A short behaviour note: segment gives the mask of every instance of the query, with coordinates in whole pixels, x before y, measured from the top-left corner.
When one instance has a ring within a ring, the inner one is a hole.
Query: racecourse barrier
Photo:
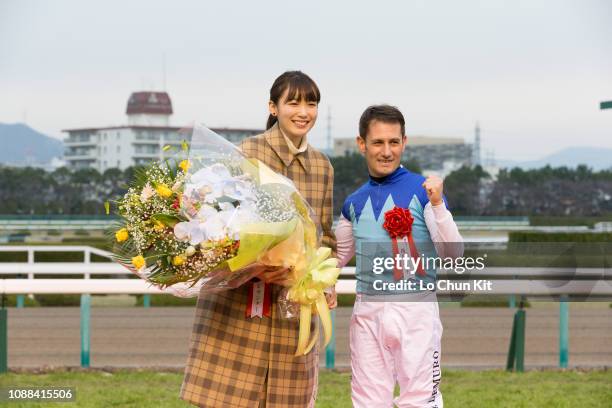
[[[28,278],[0,279],[0,295],[4,295],[45,294],[81,294],[80,314],[81,324],[81,367],[90,367],[90,311],[92,294],[142,294],[146,296],[145,306],[151,304],[148,295],[165,293],[140,279],[119,278],[111,279],[90,278],[94,275],[125,275],[130,273],[120,264],[108,262],[92,262],[91,254],[111,258],[110,252],[84,246],[0,246],[0,252],[27,252],[27,262],[0,262],[0,275],[11,276],[24,275]],[[559,346],[559,367],[568,367],[569,355],[568,302],[574,296],[612,296],[612,277],[606,276],[602,268],[543,268],[489,267],[479,271],[471,271],[468,279],[478,279],[486,277],[495,277],[495,285],[489,293],[496,295],[529,297],[549,296],[560,297]],[[515,315],[509,350],[507,369],[523,370],[525,313],[521,302]],[[83,262],[35,262],[35,252],[83,252]],[[342,268],[341,277],[336,286],[337,294],[356,294],[355,267]],[[7,349],[6,310],[3,302],[0,314],[0,372],[7,372]],[[326,350],[326,367],[333,368],[335,364],[335,335]],[[470,290],[453,290],[437,290],[438,296],[459,297],[477,293]],[[42,275],[63,275],[68,274],[80,275],[79,279],[42,279],[36,277]],[[443,271],[438,275],[457,282],[464,282],[468,276],[456,275]],[[559,277],[566,277],[562,285],[558,284]]]

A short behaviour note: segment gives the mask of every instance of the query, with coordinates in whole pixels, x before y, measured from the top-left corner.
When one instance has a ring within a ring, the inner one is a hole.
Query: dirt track
[[[92,367],[111,366],[123,367],[148,366],[180,367],[185,364],[194,311],[191,307],[115,308],[101,307],[92,309],[91,324],[91,363]],[[8,337],[9,345],[9,367],[80,366],[80,341],[79,308],[41,308],[9,309]],[[443,363],[445,367],[504,368],[511,330],[513,310],[500,308],[442,308],[441,313],[444,327],[443,346]],[[612,309],[606,304],[572,304],[570,308],[570,366],[591,367],[612,366]],[[527,308],[526,367],[558,367],[558,305]],[[348,367],[348,325],[351,308],[342,308],[337,311],[336,320],[337,328],[336,335],[337,343],[336,366]],[[326,362],[322,352],[321,363]]]

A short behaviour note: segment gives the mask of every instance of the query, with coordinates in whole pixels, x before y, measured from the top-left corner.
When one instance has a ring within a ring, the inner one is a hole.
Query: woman
[[[286,270],[259,268],[260,278],[269,285],[271,300],[270,317],[245,317],[249,295],[253,288],[252,282],[237,289],[214,294],[203,294],[198,300],[189,356],[180,396],[188,402],[203,407],[259,407],[278,408],[314,406],[318,376],[318,343],[308,355],[295,357],[298,335],[298,322],[279,317],[277,301],[279,292],[286,283]],[[283,74],[276,79],[270,91],[269,116],[265,133],[244,140],[240,147],[247,156],[258,159],[275,171],[291,179],[314,211],[314,221],[320,226],[323,233],[322,244],[335,250],[335,238],[332,231],[333,171],[328,158],[307,143],[307,134],[316,122],[320,92],[315,82],[301,71],[290,71]],[[329,307],[335,307],[335,292],[328,296]]]

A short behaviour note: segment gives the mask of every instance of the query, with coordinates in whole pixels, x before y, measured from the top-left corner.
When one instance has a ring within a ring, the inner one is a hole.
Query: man
[[[436,176],[424,177],[404,169],[400,163],[406,144],[404,117],[397,108],[385,105],[367,107],[360,120],[357,141],[360,151],[365,156],[370,180],[346,199],[336,231],[338,257],[342,267],[357,253],[356,277],[357,281],[357,297],[350,326],[350,339],[352,378],[352,401],[356,408],[391,407],[394,403],[401,407],[442,407],[442,398],[439,388],[441,378],[440,359],[441,355],[440,344],[442,329],[435,293],[407,289],[393,290],[401,280],[407,283],[430,282],[435,280],[435,270],[412,263],[412,271],[404,265],[398,273],[398,266],[383,274],[373,273],[373,261],[380,256],[394,258],[403,252],[415,260],[421,255],[461,256],[462,245],[443,245],[443,243],[460,243],[462,239],[444,200],[442,179]],[[393,227],[409,232],[393,237],[390,233]],[[394,402],[393,395],[396,382],[401,387],[399,396]],[[394,213],[404,214],[395,220],[384,220]]]

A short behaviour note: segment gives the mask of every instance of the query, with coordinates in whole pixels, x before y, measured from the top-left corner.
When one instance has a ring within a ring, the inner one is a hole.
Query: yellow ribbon
[[[300,304],[300,313],[299,332],[297,349],[295,353],[296,356],[305,355],[309,353],[318,339],[320,326],[316,325],[314,334],[310,336],[310,330],[311,318],[313,310],[319,315],[320,321],[324,334],[324,346],[328,344],[331,338],[333,328],[332,327],[331,317],[324,292],[324,288],[335,285],[340,269],[336,267],[338,261],[334,258],[329,258],[331,252],[331,248],[319,248],[314,258],[309,264],[308,271],[300,280],[289,289],[288,299]]]

